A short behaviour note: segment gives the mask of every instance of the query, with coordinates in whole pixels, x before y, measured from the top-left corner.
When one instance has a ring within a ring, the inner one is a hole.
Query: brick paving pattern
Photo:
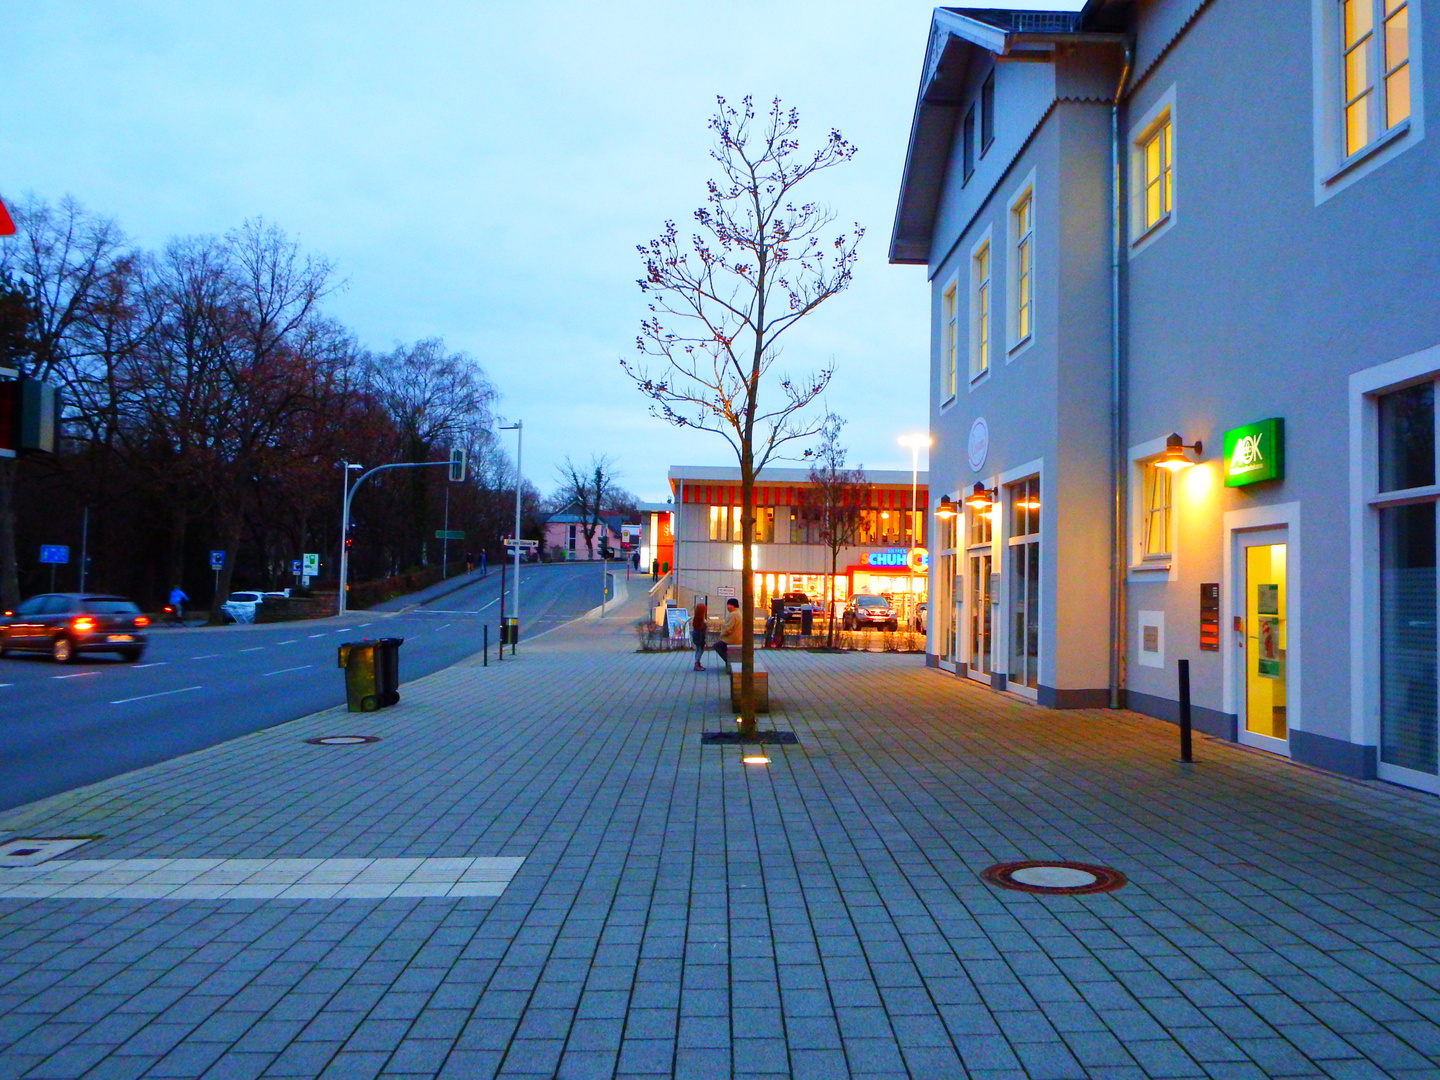
[[[929,1078],[1432,1077],[1440,1074],[1440,803],[1389,785],[1341,780],[1219,742],[1199,740],[1195,768],[1174,765],[1175,728],[1128,713],[1047,711],[922,668],[914,655],[771,653],[772,726],[797,732],[798,746],[768,746],[769,767],[742,766],[739,746],[700,746],[699,733],[728,725],[717,667],[693,674],[688,653],[634,654],[633,605],[602,623],[589,619],[525,644],[515,661],[463,664],[402,688],[401,705],[377,714],[323,713],[1,815],[0,837],[99,836],[45,866],[73,860],[524,859],[501,896],[316,899],[0,899],[0,1078],[269,1077],[925,1077]],[[1045,896],[993,889],[977,875],[994,862],[1050,858],[1115,866],[1131,883],[1107,895]],[[370,746],[307,746],[308,737],[365,733],[382,737]]]

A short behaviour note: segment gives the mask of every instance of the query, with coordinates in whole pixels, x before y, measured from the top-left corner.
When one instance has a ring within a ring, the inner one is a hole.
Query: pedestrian
[[[169,605],[171,609],[171,621],[177,624],[184,624],[184,606],[188,601],[188,597],[178,585],[171,590],[169,597]]]
[[[707,606],[703,599],[697,599],[692,615],[691,636],[694,647],[694,671],[704,671],[702,659],[707,643],[707,625],[708,613]]]
[[[729,663],[729,646],[739,648],[742,644],[742,632],[739,600],[733,597],[726,600],[726,612],[722,623],[720,640],[715,644],[715,650],[724,663]]]
[[[659,560],[657,558],[652,560],[652,581],[658,579],[659,573]]]
[[[640,553],[637,549],[632,555],[632,563],[634,571],[638,573],[638,569],[640,564]]]

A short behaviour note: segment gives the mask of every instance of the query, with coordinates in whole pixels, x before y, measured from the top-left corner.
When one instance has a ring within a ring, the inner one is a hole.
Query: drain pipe
[[[1122,71],[1116,88],[1111,113],[1112,187],[1111,345],[1111,378],[1112,560],[1110,590],[1110,622],[1109,707],[1117,710],[1122,704],[1126,634],[1126,514],[1125,386],[1122,343],[1122,262],[1125,236],[1124,157],[1121,140],[1120,115],[1123,97],[1133,65],[1133,40],[1126,36]]]

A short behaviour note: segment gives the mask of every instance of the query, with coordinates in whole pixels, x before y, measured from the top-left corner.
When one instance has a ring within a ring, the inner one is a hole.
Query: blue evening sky
[[[357,0],[127,0],[48,0],[7,7],[0,92],[0,195],[73,196],[113,218],[141,245],[158,247],[175,234],[222,232],[249,217],[263,215],[333,261],[347,286],[327,306],[373,348],[434,335],[476,356],[500,390],[502,415],[525,420],[525,474],[547,492],[563,455],[612,454],[626,486],[645,498],[664,499],[670,464],[734,465],[732,451],[715,436],[675,430],[652,418],[617,361],[632,354],[642,304],[636,246],[657,234],[668,216],[685,226],[712,172],[706,123],[717,95],[779,97],[799,108],[807,141],[836,126],[861,149],[856,161],[818,179],[809,193],[867,229],[854,287],[816,312],[789,344],[779,366],[798,372],[834,361],[828,407],[846,418],[851,459],[873,468],[909,468],[909,453],[895,439],[927,424],[928,292],[922,267],[889,267],[885,257],[932,4],[915,0],[748,0],[719,4],[635,0],[621,4],[560,4],[521,0],[429,0],[424,4]]]

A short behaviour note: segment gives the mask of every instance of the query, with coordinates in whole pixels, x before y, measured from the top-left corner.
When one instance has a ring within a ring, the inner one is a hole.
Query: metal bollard
[[[483,661],[482,666],[488,667],[488,622],[482,626],[483,632],[483,650],[482,648]]]
[[[1178,664],[1180,720],[1180,763],[1193,763],[1192,748],[1192,723],[1190,673],[1189,659],[1179,659]]]

